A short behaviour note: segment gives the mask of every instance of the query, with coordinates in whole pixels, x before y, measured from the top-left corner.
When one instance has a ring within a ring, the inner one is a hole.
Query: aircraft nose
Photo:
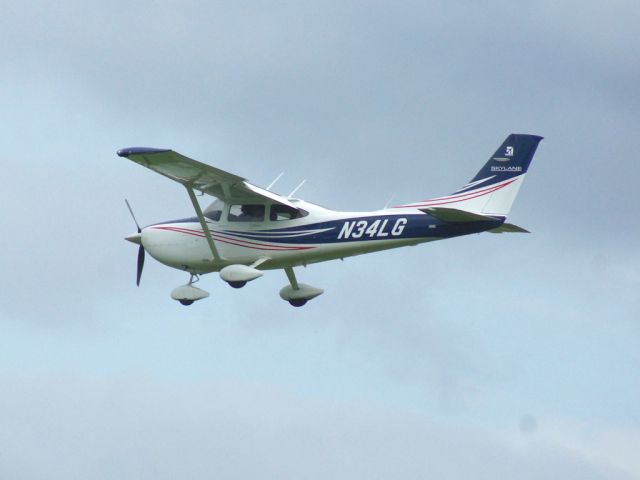
[[[126,240],[135,244],[140,245],[141,245],[141,233],[136,233],[125,237],[125,241]]]

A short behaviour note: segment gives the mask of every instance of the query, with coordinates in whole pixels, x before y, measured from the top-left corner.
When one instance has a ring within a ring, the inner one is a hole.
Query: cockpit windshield
[[[207,218],[216,222],[220,220],[222,213],[222,211],[225,203],[218,199],[210,205],[204,210],[203,215]]]

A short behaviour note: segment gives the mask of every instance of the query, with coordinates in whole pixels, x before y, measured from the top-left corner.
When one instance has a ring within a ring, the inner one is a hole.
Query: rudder
[[[460,189],[448,196],[436,198],[403,206],[404,207],[435,207],[455,209],[487,216],[506,218],[516,197],[539,143],[543,137],[535,135],[523,134],[510,134],[470,182]]]
[[[539,143],[544,138],[540,136],[524,134],[510,134],[483,167],[467,185],[455,193],[461,192],[481,184],[488,185],[504,181],[526,173]]]

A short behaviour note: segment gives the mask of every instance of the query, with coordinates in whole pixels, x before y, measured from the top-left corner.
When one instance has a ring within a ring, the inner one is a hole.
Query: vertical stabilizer
[[[425,207],[443,207],[462,210],[489,216],[506,217],[510,211],[538,145],[543,137],[525,134],[510,134],[482,168],[470,182],[449,196],[432,199],[408,205],[420,208]]]

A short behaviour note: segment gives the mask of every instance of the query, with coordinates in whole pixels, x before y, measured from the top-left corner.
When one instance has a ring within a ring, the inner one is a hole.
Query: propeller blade
[[[144,248],[141,244],[138,251],[137,268],[137,270],[136,283],[138,287],[140,284],[141,277],[144,264],[145,256],[145,250]]]
[[[137,228],[138,235],[132,235],[125,238],[134,243],[138,243],[140,246],[138,250],[137,266],[136,279],[136,285],[139,286],[143,269],[145,257],[145,250],[142,244],[141,239],[141,228],[127,199],[125,199],[125,203],[132,217]]]
[[[127,199],[125,199],[125,202],[128,209],[132,217],[137,228],[138,233],[142,232],[141,231],[141,229],[139,225],[131,207]]]

